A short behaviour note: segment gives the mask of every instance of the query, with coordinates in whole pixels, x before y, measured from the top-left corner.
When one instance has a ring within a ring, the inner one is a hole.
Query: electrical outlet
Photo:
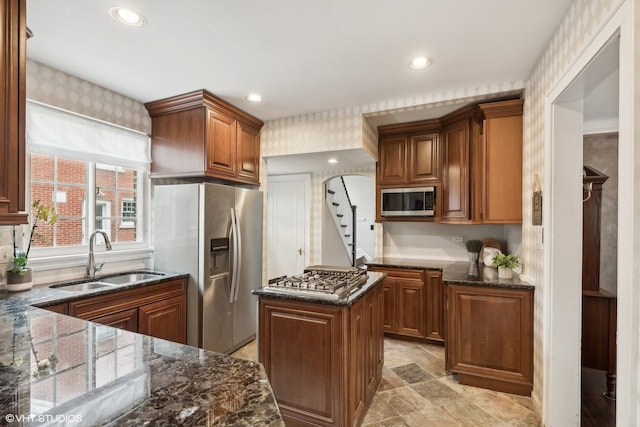
[[[464,242],[464,238],[461,236],[453,236],[452,239],[453,242],[456,243],[462,243]]]
[[[12,246],[1,246],[0,249],[0,263],[7,263],[11,261],[12,255]]]

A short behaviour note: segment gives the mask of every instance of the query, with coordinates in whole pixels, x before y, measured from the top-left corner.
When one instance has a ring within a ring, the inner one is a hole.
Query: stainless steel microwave
[[[434,216],[435,191],[435,187],[418,187],[416,188],[403,188],[381,189],[381,216]]]

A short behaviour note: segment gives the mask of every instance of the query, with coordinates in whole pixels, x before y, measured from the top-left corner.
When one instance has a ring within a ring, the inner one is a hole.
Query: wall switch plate
[[[453,242],[456,243],[462,243],[464,242],[464,238],[461,236],[453,236],[452,239]]]

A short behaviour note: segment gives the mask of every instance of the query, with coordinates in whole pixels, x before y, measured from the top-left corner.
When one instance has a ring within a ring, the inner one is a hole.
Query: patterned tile
[[[423,369],[415,363],[410,364],[396,367],[392,369],[401,379],[410,384],[426,381],[432,379],[433,377]]]

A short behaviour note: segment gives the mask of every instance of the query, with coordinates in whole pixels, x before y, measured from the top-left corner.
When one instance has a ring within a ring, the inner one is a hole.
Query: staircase
[[[325,201],[333,219],[346,251],[349,255],[352,267],[356,265],[356,213],[357,207],[351,203],[344,180],[341,176],[340,179],[331,179],[325,186]]]

